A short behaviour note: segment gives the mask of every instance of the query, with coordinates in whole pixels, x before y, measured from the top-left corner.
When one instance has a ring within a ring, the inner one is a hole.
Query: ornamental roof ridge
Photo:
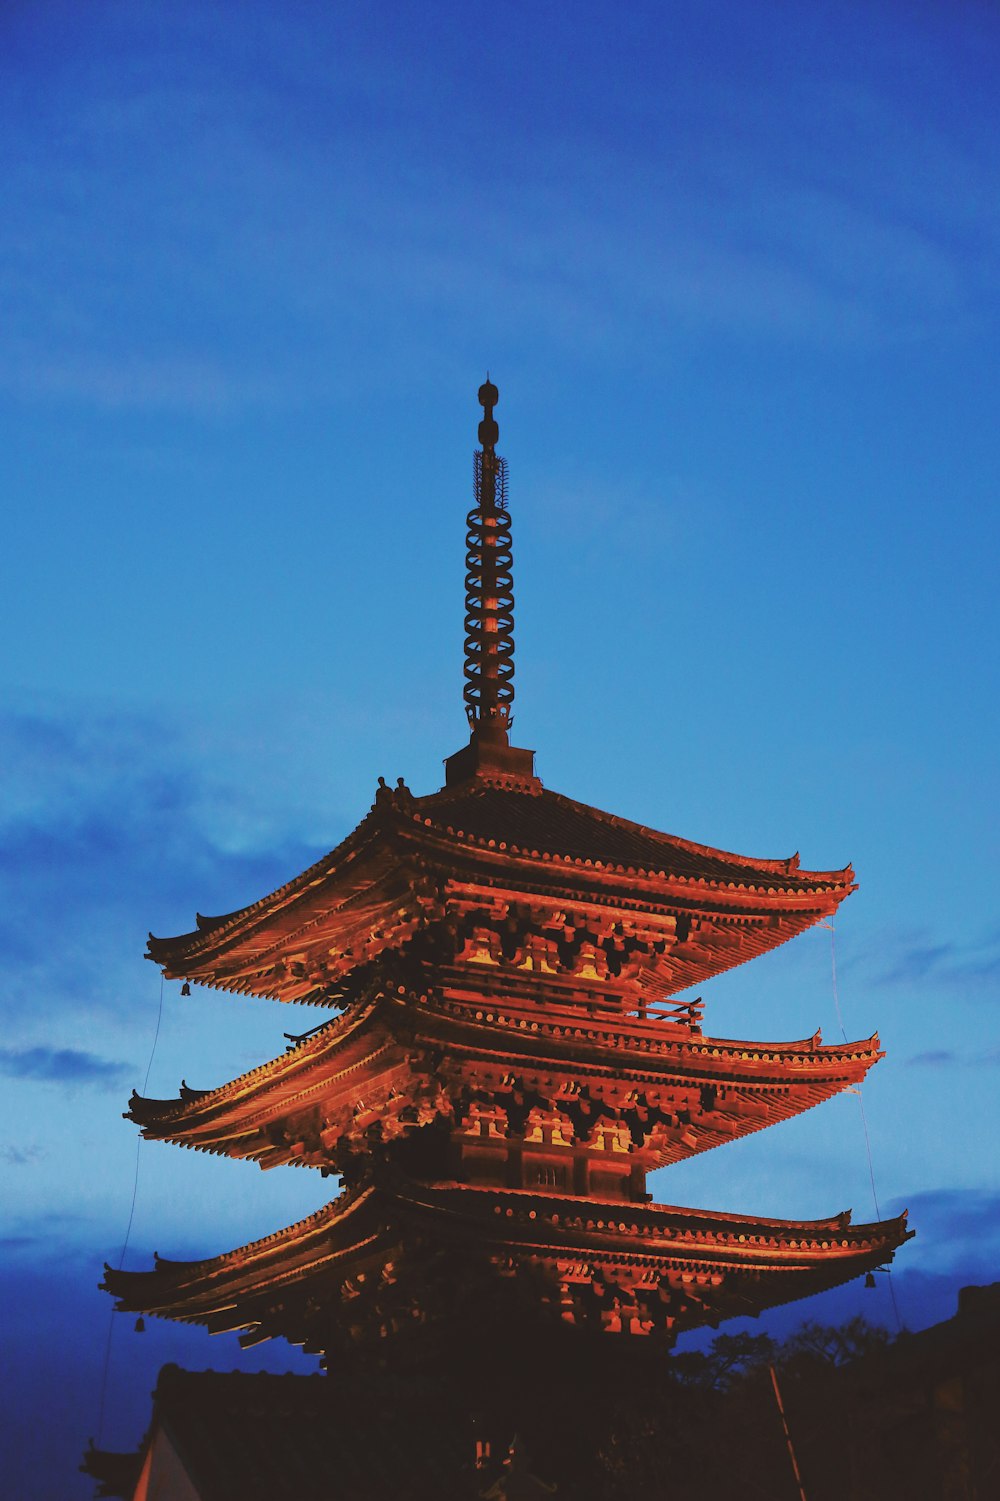
[[[794,1059],[806,1058],[812,1052],[832,1058],[856,1058],[879,1052],[880,1040],[878,1033],[849,1042],[823,1044],[821,1028],[806,1038],[775,1041],[723,1038],[700,1032],[670,1031],[660,1018],[639,1018],[611,1012],[598,1016],[575,1014],[566,1007],[554,1013],[533,1018],[530,1031],[560,1036],[570,1034],[581,1041],[611,1042],[615,1047],[645,1052],[647,1040],[663,1050],[672,1049],[685,1053],[710,1054],[719,1052],[764,1055],[777,1054]],[[477,1002],[475,1011],[466,1004],[439,997],[439,1008],[466,1021],[523,1029],[523,1011],[508,1001],[498,1000]],[[656,1029],[638,1034],[638,1025]]]
[[[328,1222],[342,1219],[355,1212],[377,1191],[373,1184],[366,1183],[353,1188],[344,1189],[337,1197],[309,1215],[264,1237],[252,1241],[216,1256],[185,1261],[164,1258],[154,1251],[154,1270],[190,1269],[226,1265],[234,1261],[245,1262],[250,1256],[265,1255],[280,1245],[303,1234],[316,1233]],[[105,1271],[114,1273],[115,1277],[149,1276],[149,1273],[121,1273],[105,1262]]]
[[[825,1232],[851,1231],[856,1237],[868,1232],[891,1232],[894,1227],[905,1227],[909,1211],[904,1209],[899,1215],[873,1222],[854,1223],[850,1208],[816,1220],[790,1220],[758,1215],[699,1209],[678,1205],[654,1203],[643,1204],[582,1198],[571,1195],[545,1194],[535,1189],[511,1188],[455,1182],[448,1184],[437,1183],[433,1188],[408,1182],[405,1197],[416,1203],[415,1190],[429,1207],[434,1207],[435,1197],[471,1201],[471,1196],[509,1201],[509,1207],[530,1202],[564,1208],[576,1219],[583,1213],[598,1214],[617,1227],[623,1221],[665,1221],[673,1216],[691,1225],[718,1226],[746,1229],[764,1228],[818,1236]]]
[[[543,786],[536,778],[534,786],[505,784],[483,777],[413,799],[411,818],[415,823],[436,827],[458,839],[487,846],[490,838],[457,826],[461,819],[447,821],[434,815],[461,804],[475,804],[490,793],[499,792],[536,801],[539,805],[565,811],[577,818],[660,846],[742,869],[780,876],[796,876],[797,884],[825,882],[834,885],[854,885],[854,871],[850,862],[843,868],[819,871],[802,870],[798,851],[789,857],[769,858],[744,855],[668,833],[606,811]],[[612,860],[595,860],[594,866],[632,874],[683,880],[700,879],[680,873],[641,867]],[[505,852],[586,863],[584,856],[575,857],[554,846],[543,851],[508,838],[504,843]]]
[[[227,1098],[255,1079],[279,1074],[285,1069],[290,1072],[306,1066],[312,1056],[325,1050],[338,1032],[346,1036],[357,1029],[388,998],[380,987],[360,1004],[320,1025],[307,1037],[292,1044],[281,1053],[224,1083],[207,1089],[182,1093],[177,1098],[159,1099],[142,1096],[134,1089],[129,1101],[129,1111],[123,1113],[123,1118],[132,1120],[141,1125],[146,1124],[141,1117],[150,1112],[158,1119],[168,1119],[175,1113],[193,1103],[203,1105]],[[140,1106],[140,1116],[134,1113]]]
[[[556,1224],[581,1221],[585,1230],[591,1224],[612,1234],[643,1234],[640,1224],[654,1231],[658,1224],[664,1237],[672,1223],[677,1226],[677,1238],[704,1236],[729,1241],[740,1233],[774,1232],[794,1249],[801,1240],[822,1242],[824,1234],[856,1242],[883,1242],[889,1252],[914,1234],[907,1227],[907,1213],[870,1223],[853,1223],[850,1209],[817,1220],[791,1220],[697,1209],[665,1204],[637,1204],[540,1193],[529,1189],[509,1189],[457,1183],[429,1186],[402,1179],[391,1188],[370,1183],[345,1191],[314,1213],[269,1235],[213,1257],[184,1261],[167,1260],[155,1254],[152,1271],[124,1272],[106,1264],[103,1289],[124,1300],[129,1287],[136,1288],[163,1273],[191,1277],[208,1272],[213,1276],[234,1263],[244,1268],[249,1259],[277,1254],[286,1246],[318,1234],[356,1212],[372,1197],[431,1213],[449,1210],[449,1200],[472,1207],[477,1199],[486,1205],[494,1199],[494,1213],[506,1218],[523,1208],[525,1218],[530,1218],[529,1204],[556,1216]]]
[[[818,1029],[811,1037],[797,1041],[783,1042],[772,1042],[704,1036],[693,1039],[687,1045],[691,1050],[703,1052],[716,1047],[729,1051],[748,1050],[757,1053],[791,1053],[800,1046],[804,1052],[812,1051],[830,1056],[855,1055],[877,1051],[880,1045],[880,1039],[877,1031],[868,1037],[849,1042],[822,1043],[822,1029]]]
[[[173,1380],[180,1377],[186,1382],[218,1382],[230,1385],[235,1383],[247,1385],[256,1384],[265,1385],[297,1384],[301,1382],[314,1383],[326,1389],[330,1386],[328,1375],[321,1371],[301,1372],[251,1371],[234,1368],[220,1371],[210,1367],[194,1371],[170,1361],[161,1367],[157,1376],[157,1389],[164,1379]]]
[[[380,776],[375,798],[368,812],[345,838],[303,871],[255,901],[218,917],[204,917],[196,912],[196,928],[188,933],[161,938],[149,932],[147,957],[157,963],[157,951],[189,942],[221,937],[224,929],[234,927],[265,909],[270,909],[318,882],[358,846],[365,844],[384,825],[398,822],[414,799],[400,777],[397,789],[389,789],[384,778]]]

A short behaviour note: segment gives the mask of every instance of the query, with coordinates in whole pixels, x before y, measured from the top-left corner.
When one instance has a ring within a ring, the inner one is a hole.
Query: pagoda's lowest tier
[[[425,1159],[427,1175],[512,1187],[549,1186],[607,1198],[642,1197],[646,1172],[787,1119],[861,1080],[880,1054],[877,1036],[854,1044],[822,1046],[819,1038],[767,1044],[703,1036],[697,1005],[655,1020],[588,1014],[579,1007],[513,999],[495,1001],[376,985],[362,1002],[303,1039],[281,1056],[212,1091],[183,1089],[177,1100],[131,1099],[128,1117],[142,1126],[143,1136],[257,1161],[263,1168],[291,1162],[341,1172],[367,1154],[439,1124],[448,1134],[429,1133],[435,1149]]]
[[[242,1330],[248,1345],[279,1335],[312,1351],[335,1351],[441,1325],[460,1331],[497,1312],[524,1310],[597,1332],[674,1337],[684,1329],[808,1296],[884,1264],[907,1237],[905,1216],[875,1225],[851,1225],[849,1213],[814,1222],[776,1221],[661,1206],[617,1206],[552,1194],[416,1184],[399,1177],[349,1191],[318,1213],[276,1234],[215,1259],[193,1262],[158,1261],[150,1273],[129,1273],[106,1268],[104,1287],[118,1299],[118,1309],[200,1324],[212,1331]]]
[[[149,938],[149,955],[169,976],[241,993],[316,1004],[350,1003],[369,982],[372,966],[394,956],[468,973],[473,965],[494,965],[506,977],[541,970],[569,993],[630,1013],[765,952],[833,913],[854,886],[851,868],[829,872],[802,871],[796,856],[781,860],[751,859],[653,831],[544,789],[535,777],[478,775],[433,795],[415,799],[404,786],[380,788],[370,813],[343,843],[305,872],[262,900],[224,917],[199,918],[196,932],[169,939]]]

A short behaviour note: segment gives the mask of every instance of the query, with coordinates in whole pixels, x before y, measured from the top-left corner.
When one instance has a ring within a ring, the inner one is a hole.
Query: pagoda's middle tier
[[[647,1172],[795,1115],[859,1081],[881,1055],[877,1037],[851,1044],[823,1046],[819,1037],[780,1043],[733,1041],[703,1035],[697,1003],[643,1019],[571,1005],[534,973],[532,994],[499,998],[456,987],[415,991],[384,977],[342,1015],[302,1038],[281,1056],[214,1090],[183,1089],[176,1100],[152,1100],[133,1095],[128,1113],[147,1137],[257,1161],[263,1168],[291,1162],[342,1173],[351,1181],[373,1154],[393,1158],[419,1178],[515,1188],[541,1187],[598,1198],[642,1201]]]

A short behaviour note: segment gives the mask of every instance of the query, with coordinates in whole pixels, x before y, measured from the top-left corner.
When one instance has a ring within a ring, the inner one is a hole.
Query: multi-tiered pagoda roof
[[[907,1234],[903,1218],[853,1227],[846,1212],[818,1222],[778,1221],[650,1204],[646,1173],[788,1118],[858,1083],[880,1055],[878,1037],[829,1047],[818,1037],[780,1042],[722,1040],[705,1032],[702,1002],[679,994],[782,943],[832,914],[854,887],[853,870],[804,871],[797,860],[741,857],[628,822],[543,788],[529,752],[512,746],[513,604],[505,464],[496,454],[495,389],[487,381],[468,537],[466,687],[471,742],[447,761],[445,788],[423,797],[381,781],[370,812],[338,848],[270,895],[175,938],[150,938],[149,955],[168,976],[237,993],[332,1009],[336,1015],[297,1037],[283,1055],[213,1090],[183,1088],[174,1100],[131,1099],[129,1114],[147,1137],[274,1166],[292,1163],[341,1176],[345,1189],[326,1209],[262,1241],[200,1263],[158,1262],[149,1273],[106,1272],[120,1307],[244,1333],[248,1343],[278,1335],[331,1354],[456,1325],[456,1281],[583,1331],[675,1336],[680,1330],[802,1297],[883,1265]]]

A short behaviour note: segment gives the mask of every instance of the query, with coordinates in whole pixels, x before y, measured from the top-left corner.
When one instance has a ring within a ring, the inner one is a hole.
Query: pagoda
[[[123,1310],[240,1332],[244,1346],[279,1336],[323,1356],[328,1372],[379,1385],[391,1371],[475,1372],[476,1402],[522,1427],[510,1390],[541,1390],[582,1361],[594,1372],[636,1369],[686,1330],[801,1298],[882,1267],[908,1234],[904,1218],[854,1225],[847,1211],[806,1223],[652,1204],[647,1174],[786,1119],[859,1083],[881,1055],[878,1038],[825,1046],[818,1035],[780,1043],[716,1038],[705,1031],[702,1001],[681,994],[830,918],[855,886],[852,869],[805,871],[797,858],[761,859],[728,853],[619,818],[542,787],[531,751],[511,744],[514,662],[512,560],[506,462],[497,454],[496,387],[486,380],[467,531],[464,693],[470,740],[446,761],[444,788],[421,797],[381,778],[369,813],[337,848],[273,893],[225,916],[199,917],[193,933],[149,940],[148,955],[170,979],[334,1012],[274,1059],[223,1085],[162,1100],[132,1096],[128,1113],[144,1137],[271,1166],[294,1164],[340,1178],[340,1194],[315,1214],[266,1238],[202,1262],[162,1261],[143,1273],[106,1269],[104,1285]]]

